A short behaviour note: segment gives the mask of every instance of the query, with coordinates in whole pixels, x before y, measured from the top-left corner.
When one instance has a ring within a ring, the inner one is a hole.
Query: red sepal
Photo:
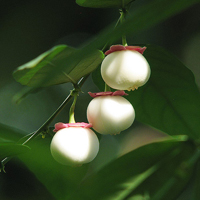
[[[75,127],[90,128],[92,127],[92,124],[84,123],[86,122],[71,123],[64,123],[60,122],[55,124],[55,129],[52,131],[57,132],[59,130],[64,128]]]
[[[106,92],[102,92],[94,93],[88,92],[89,95],[94,98],[96,97],[103,96],[120,96],[129,95],[122,90],[117,90],[119,91],[112,92],[110,91]]]
[[[143,54],[147,47],[134,46],[130,46],[116,45],[112,45],[109,50],[105,52],[105,55],[110,55],[108,54],[112,53],[116,51],[120,51],[127,50],[137,51],[142,54]]]

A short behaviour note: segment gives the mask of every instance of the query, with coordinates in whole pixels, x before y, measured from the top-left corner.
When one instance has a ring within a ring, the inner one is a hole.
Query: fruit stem
[[[103,47],[101,50],[102,52],[103,50],[103,52],[107,50],[111,45],[108,41]],[[121,14],[117,21],[114,27],[115,30],[116,26],[117,28],[119,24],[120,26],[121,18]]]
[[[105,87],[104,92],[111,91],[111,89],[105,82]]]
[[[78,94],[80,90],[77,86],[78,85],[74,85],[74,90],[71,91],[71,94],[74,98],[73,102],[70,108],[69,115],[69,123],[76,123],[75,120],[74,114],[75,108],[76,103]]]
[[[121,10],[120,8],[120,23],[123,23],[125,21],[126,15],[128,12],[126,8],[122,8]],[[122,35],[122,45],[124,46],[128,46],[126,38],[126,35]]]

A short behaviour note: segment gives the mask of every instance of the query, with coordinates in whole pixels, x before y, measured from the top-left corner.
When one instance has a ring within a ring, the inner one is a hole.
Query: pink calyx
[[[134,46],[130,46],[116,45],[112,45],[109,50],[105,52],[105,55],[110,55],[108,54],[112,53],[116,51],[120,51],[127,50],[137,51],[142,54],[143,54],[147,47]]]
[[[112,92],[110,91],[106,92],[102,92],[94,93],[88,92],[89,95],[94,98],[96,97],[103,96],[120,96],[129,95],[122,90],[117,90],[119,91]]]
[[[92,127],[92,124],[84,123],[86,122],[71,123],[64,123],[60,122],[55,124],[55,129],[52,131],[57,132],[59,130],[64,128],[75,127],[90,128]]]

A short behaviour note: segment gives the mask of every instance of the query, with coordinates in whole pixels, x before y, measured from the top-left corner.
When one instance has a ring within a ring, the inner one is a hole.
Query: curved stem
[[[125,9],[123,4],[123,7],[120,11],[120,16],[115,26],[115,29],[121,22],[122,24],[125,20],[127,12],[128,12],[126,8]],[[128,44],[127,45],[126,35],[122,35],[122,44],[123,46],[127,46]],[[107,91],[111,91],[111,89],[105,82],[105,87],[104,91],[107,92]],[[107,48],[108,44],[109,43],[106,43],[102,50],[103,51]]]
[[[70,108],[69,115],[69,123],[75,123],[75,119],[74,115],[75,107],[77,99],[77,97],[79,92],[80,91],[76,90],[76,88],[72,91],[71,95],[74,96],[74,99],[72,104]]]
[[[104,92],[111,91],[111,89],[105,82],[105,87]]]
[[[38,136],[40,133],[45,132],[48,130],[48,127],[50,124],[57,116],[63,109],[71,99],[73,96],[71,92],[67,97],[54,113],[51,115],[39,129],[31,134],[30,137],[20,144],[24,145],[26,144]],[[12,159],[12,157],[8,157],[4,158],[1,162],[0,170],[2,169],[4,172],[4,166],[8,161]],[[82,86],[85,82],[89,76],[90,75],[88,75],[84,77],[78,82],[77,87],[77,88],[81,88]],[[24,137],[19,140],[20,142]]]
[[[121,14],[117,21],[114,27],[115,29],[121,22]],[[109,43],[106,43],[103,47],[101,51],[103,51],[103,52],[110,46]]]
[[[41,132],[46,131],[47,131],[48,127],[50,124],[57,116],[63,109],[66,106],[73,96],[71,92],[64,101],[58,108],[50,117],[42,126],[29,137],[26,141],[22,143],[23,145],[28,143],[31,140],[41,133]],[[84,83],[87,79],[89,75],[88,75],[84,77],[78,82],[77,87],[81,88]]]
[[[120,10],[120,21],[122,24],[125,20],[127,12],[127,9],[123,8]],[[123,46],[127,46],[127,44],[126,35],[122,35],[122,44]]]
[[[59,107],[49,118],[40,128],[36,131],[26,140],[21,144],[24,145],[28,143],[28,142],[36,137],[42,132],[44,131],[45,133],[47,130],[49,125],[57,116],[61,111],[67,104],[71,99],[72,98],[71,94],[70,94]]]

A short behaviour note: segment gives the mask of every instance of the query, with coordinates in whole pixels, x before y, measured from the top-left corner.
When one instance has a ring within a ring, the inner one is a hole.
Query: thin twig
[[[24,145],[26,144],[38,136],[40,133],[45,132],[48,130],[48,127],[50,124],[57,116],[63,109],[71,99],[73,96],[72,91],[58,108],[45,122],[39,129],[31,134],[30,135],[29,133],[30,137],[20,144]],[[5,173],[4,167],[6,163],[12,159],[12,157],[8,157],[4,158],[1,162],[0,170],[3,170]],[[84,77],[78,82],[77,87],[81,88],[82,86],[85,82],[89,76],[90,75],[88,75]],[[21,140],[25,138],[24,137],[19,140],[20,142]]]

